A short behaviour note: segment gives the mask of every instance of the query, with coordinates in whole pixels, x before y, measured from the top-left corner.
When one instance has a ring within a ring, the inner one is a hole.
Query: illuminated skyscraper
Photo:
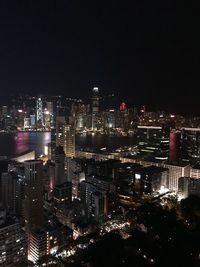
[[[56,119],[56,144],[57,148],[59,146],[63,147],[66,157],[74,157],[75,155],[75,130],[73,125],[67,124],[64,116],[57,116]]]
[[[43,230],[36,230],[31,232],[29,240],[29,248],[28,259],[33,262],[36,263],[40,258],[45,256],[46,254],[47,256],[48,244],[48,234]]]
[[[31,128],[35,128],[36,124],[36,120],[35,115],[30,115],[31,125],[30,124]]]
[[[44,127],[48,129],[51,127],[51,117],[49,112],[46,107],[44,110],[44,118],[43,116],[44,122]]]
[[[36,113],[37,117],[37,125],[38,127],[42,127],[43,125],[43,106],[42,99],[40,98],[38,98],[36,104],[36,109],[37,115]]]
[[[180,142],[181,152],[181,156],[182,160],[186,162],[190,162],[194,164],[200,160],[200,129],[198,128],[183,128],[181,132],[181,138]]]
[[[47,109],[50,114],[53,115],[53,102],[47,102]]]
[[[98,87],[94,87],[93,89],[92,98],[92,128],[91,126],[92,130],[96,130],[98,125],[98,121],[99,105],[99,91]]]
[[[53,106],[53,102],[47,102],[47,110],[49,114],[50,118],[50,126],[53,127],[54,125],[54,113]]]
[[[65,122],[65,117],[63,116],[57,116],[56,119],[56,146],[62,146],[63,148],[63,129]]]
[[[72,125],[64,124],[63,127],[63,146],[66,157],[74,157],[75,155],[75,131],[73,126]]]

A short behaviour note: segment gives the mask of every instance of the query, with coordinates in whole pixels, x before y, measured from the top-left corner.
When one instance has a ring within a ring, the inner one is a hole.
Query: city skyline
[[[162,111],[168,114],[173,114],[180,115],[188,117],[199,117],[200,115],[198,106],[191,106],[192,110],[185,109],[185,105],[182,105],[182,107],[178,107],[174,105],[169,103],[164,104],[160,102],[156,104],[151,102],[142,102],[142,98],[140,101],[133,101],[130,97],[122,95],[120,92],[114,93],[111,91],[106,91],[102,88],[94,86],[89,88],[87,94],[81,97],[72,93],[70,95],[63,93],[58,94],[42,93],[37,93],[23,92],[22,90],[18,92],[13,92],[0,99],[0,104],[3,106],[9,106],[13,104],[16,100],[29,98],[33,100],[40,98],[44,100],[49,99],[58,99],[60,98],[62,102],[67,101],[69,102],[69,108],[73,102],[81,102],[86,104],[90,104],[92,97],[92,89],[96,87],[99,91],[100,110],[113,109],[119,109],[121,104],[124,103],[126,104],[127,108],[134,108],[134,107],[138,109],[138,111],[145,106],[147,112],[158,112]]]
[[[134,3],[120,6],[114,1],[104,4],[86,3],[77,5],[60,0],[58,4],[53,1],[43,2],[38,4],[31,1],[21,5],[5,3],[1,4],[0,26],[2,31],[0,47],[1,62],[0,67],[1,71],[0,78],[1,98],[5,99],[8,92],[22,92],[27,93],[31,91],[36,94],[43,93],[53,94],[56,92],[74,97],[83,97],[89,93],[92,87],[97,86],[101,89],[103,94],[109,92],[119,95],[123,98],[131,99],[134,103],[150,105],[156,108],[169,107],[176,112],[186,112],[186,105],[190,103],[190,112],[199,115],[196,97],[199,88],[198,63],[199,52],[197,48],[199,40],[196,34],[197,26],[195,22],[196,18],[193,9],[187,8],[183,5],[177,11],[172,0],[167,3]]]
[[[40,1],[28,0],[24,1],[0,1],[0,237],[0,266],[15,267],[40,267],[44,266],[67,267],[100,267],[104,266],[115,267],[152,267],[168,266],[193,267],[200,266],[200,115],[198,92],[200,86],[199,65],[200,52],[198,11],[192,3],[178,5],[175,1],[98,1],[91,1],[44,0]]]

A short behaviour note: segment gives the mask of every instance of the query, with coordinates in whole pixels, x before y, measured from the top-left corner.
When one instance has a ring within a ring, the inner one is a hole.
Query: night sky
[[[93,86],[98,86],[103,94],[115,93],[120,95],[120,99],[128,99],[132,105],[145,103],[152,108],[165,108],[169,110],[200,114],[199,99],[197,95],[200,88],[200,74],[199,69],[200,49],[198,9],[194,6],[193,1],[189,1],[186,6],[175,1],[114,1],[110,0],[104,1],[46,0],[34,1],[36,0],[17,1],[1,0],[0,5],[0,81],[1,99],[5,99],[7,94],[12,92],[43,93],[55,94],[62,93],[68,96],[83,97],[88,96],[89,92]]]

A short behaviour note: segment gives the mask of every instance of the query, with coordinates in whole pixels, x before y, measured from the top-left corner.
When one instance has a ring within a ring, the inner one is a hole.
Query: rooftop
[[[181,167],[185,167],[191,164],[188,163],[186,162],[180,162],[182,161],[178,162],[173,162],[167,161],[169,162],[165,162],[165,165],[169,165]]]

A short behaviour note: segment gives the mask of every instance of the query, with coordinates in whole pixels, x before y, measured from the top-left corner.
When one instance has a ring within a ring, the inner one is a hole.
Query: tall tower
[[[43,125],[43,106],[42,99],[40,98],[38,98],[36,104],[36,109],[37,115],[36,113],[37,117],[37,125],[38,127],[42,127]]]
[[[50,114],[53,115],[53,102],[47,102],[47,109]]]
[[[63,146],[66,157],[75,157],[75,131],[73,126],[72,125],[64,124],[63,127]]]
[[[29,233],[31,230],[36,229],[41,227],[43,223],[43,183],[42,166],[42,161],[36,160],[29,160],[31,161],[26,161],[24,162],[25,170],[25,201],[24,205],[25,225],[26,231]]]
[[[58,146],[56,147],[55,156],[55,184],[56,186],[61,184],[65,182],[66,182],[65,175],[65,154],[62,146]]]
[[[54,115],[53,102],[47,102],[47,110],[49,114],[50,118],[50,126],[53,127],[54,125]]]
[[[64,116],[57,116],[56,119],[56,146],[63,146],[63,129],[65,122],[66,121]]]
[[[92,130],[96,130],[97,128],[98,119],[99,107],[99,91],[98,87],[94,87],[93,89],[92,96],[92,128],[91,126]]]
[[[1,201],[4,207],[7,211],[15,209],[14,208],[14,180],[11,174],[7,172],[3,173],[2,172],[1,179]]]

